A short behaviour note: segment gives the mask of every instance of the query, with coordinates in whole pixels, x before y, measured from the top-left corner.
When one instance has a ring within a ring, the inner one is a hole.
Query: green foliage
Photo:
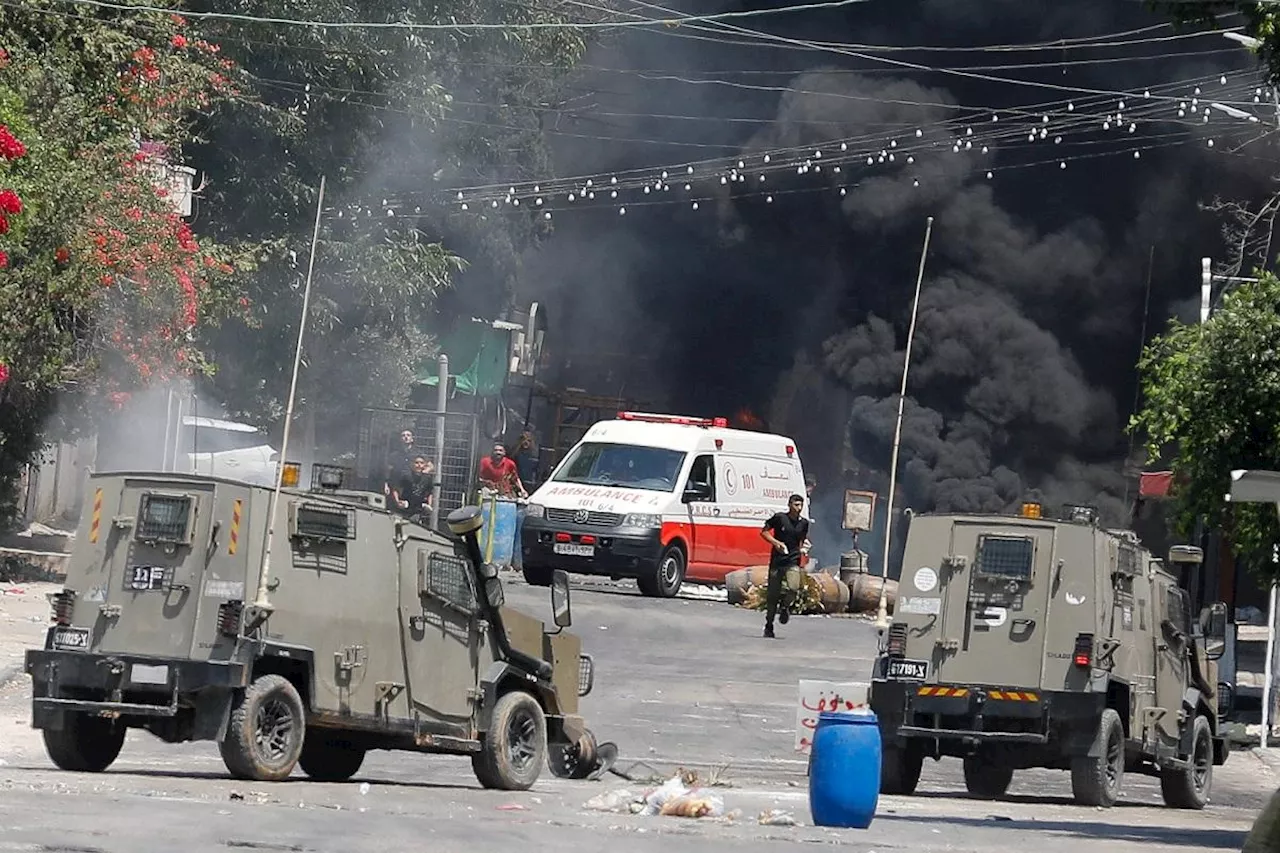
[[[310,407],[339,431],[351,432],[361,403],[403,398],[408,385],[374,389],[347,365],[359,362],[379,376],[412,376],[411,367],[435,355],[433,336],[444,331],[439,296],[451,298],[450,314],[496,316],[512,296],[520,255],[550,228],[533,209],[524,218],[463,215],[444,190],[451,185],[514,181],[548,173],[550,168],[542,128],[543,116],[561,103],[564,80],[587,48],[581,30],[414,31],[358,28],[318,29],[279,26],[248,29],[239,24],[210,19],[197,25],[248,71],[261,101],[218,116],[205,127],[206,144],[193,151],[191,162],[210,177],[202,205],[220,240],[266,246],[250,293],[255,319],[242,327],[222,326],[210,340],[221,367],[215,379],[217,395],[245,418],[265,424],[277,420],[284,407],[320,177],[327,177],[325,208],[304,359],[308,370],[300,382],[301,407]],[[447,0],[363,3],[344,7],[315,0],[296,0],[288,5],[288,17],[332,21],[372,20],[522,22],[580,19],[591,11],[559,0],[495,3],[484,0]],[[280,5],[259,0],[203,0],[191,9],[280,16]]]
[[[1172,321],[1166,333],[1150,342],[1139,363],[1144,404],[1129,426],[1142,434],[1151,460],[1168,456],[1174,476],[1177,528],[1182,535],[1190,534],[1199,515],[1210,525],[1221,527],[1240,557],[1266,567],[1263,572],[1275,572],[1270,562],[1271,547],[1280,540],[1276,509],[1270,504],[1230,504],[1225,501],[1233,468],[1280,469],[1280,279],[1269,273],[1258,273],[1259,282],[1242,282],[1223,297],[1222,305],[1203,326]]]
[[[1266,72],[1268,82],[1273,85],[1280,84],[1280,28],[1277,17],[1277,6],[1270,0],[1148,0],[1149,6],[1158,11],[1168,13],[1173,22],[1180,28],[1217,28],[1221,16],[1237,13],[1243,18],[1242,33],[1260,41],[1255,51]]]
[[[59,3],[35,1],[0,9],[0,123],[25,146],[25,153],[0,167],[0,186],[21,197],[22,209],[7,216],[8,231],[0,235],[0,316],[0,361],[9,375],[0,392],[0,483],[11,484],[38,452],[46,436],[55,438],[153,381],[202,370],[203,356],[190,334],[196,323],[214,323],[237,303],[227,278],[243,260],[195,237],[156,182],[157,172],[190,135],[193,115],[237,95],[231,84],[232,71],[210,45],[198,47],[181,32],[181,23],[165,13],[118,20],[119,16],[67,14]],[[14,495],[6,490],[0,501],[0,522],[11,519]]]

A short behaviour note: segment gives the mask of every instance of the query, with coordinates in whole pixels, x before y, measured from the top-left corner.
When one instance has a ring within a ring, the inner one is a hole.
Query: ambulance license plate
[[[928,673],[928,662],[915,660],[890,658],[887,665],[887,675],[888,679],[907,680],[924,680]]]
[[[82,650],[87,649],[89,642],[89,630],[81,628],[59,628],[54,631],[53,646],[61,649]]]
[[[594,556],[594,546],[574,543],[555,543],[553,547],[554,553],[567,556],[590,557]]]

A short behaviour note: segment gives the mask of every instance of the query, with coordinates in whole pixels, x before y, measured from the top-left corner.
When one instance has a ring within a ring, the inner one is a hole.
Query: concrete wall
[[[29,466],[20,486],[22,496],[23,518],[26,524],[39,523],[58,528],[69,528],[78,519],[84,498],[86,477],[96,458],[96,438],[91,437],[74,443],[61,442],[47,445],[40,461]]]

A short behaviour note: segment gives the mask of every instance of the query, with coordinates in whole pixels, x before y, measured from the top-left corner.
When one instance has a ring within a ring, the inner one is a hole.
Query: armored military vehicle
[[[167,743],[214,739],[232,776],[257,781],[284,780],[297,765],[314,780],[341,781],[357,773],[369,749],[403,750],[468,756],[483,787],[526,790],[538,779],[544,762],[558,775],[582,777],[596,769],[595,742],[578,713],[578,701],[592,689],[593,667],[577,637],[562,630],[572,623],[567,575],[554,577],[551,592],[555,631],[547,632],[542,622],[505,605],[498,571],[482,563],[477,540],[481,510],[466,506],[447,517],[450,536],[387,512],[383,495],[342,489],[344,469],[315,465],[310,488],[299,488],[299,467],[292,463],[283,470],[281,491],[200,475],[113,472],[93,475],[63,590],[51,596],[53,616],[43,649],[27,651],[25,666],[33,681],[32,719],[55,765],[67,770],[103,771],[118,758],[128,728],[143,728]]]
[[[1044,517],[1040,504],[1024,504],[1020,515],[919,514],[910,519],[895,611],[874,664],[869,700],[883,735],[882,792],[909,794],[916,789],[925,756],[962,758],[966,786],[975,796],[998,797],[1005,794],[1015,770],[1036,767],[1070,770],[1074,798],[1078,803],[1107,807],[1116,803],[1126,770],[1158,777],[1167,806],[1201,809],[1209,797],[1213,767],[1226,761],[1227,747],[1221,734],[1214,660],[1223,653],[1226,607],[1219,603],[1204,610],[1194,625],[1177,579],[1128,532],[1100,528],[1093,508],[1070,506],[1060,519]],[[1181,546],[1170,556],[1178,561],[1199,561],[1198,550]]]

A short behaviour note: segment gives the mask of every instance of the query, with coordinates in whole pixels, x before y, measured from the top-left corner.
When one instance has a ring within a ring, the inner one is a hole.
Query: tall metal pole
[[[879,598],[876,626],[883,632],[888,626],[886,594],[888,563],[892,540],[891,535],[897,472],[906,388],[926,259],[930,240],[933,220],[931,216],[927,220],[926,232],[922,249],[909,326],[891,457],[890,478],[887,500],[885,536],[882,551],[882,581]]]
[[[438,525],[442,486],[447,404],[447,390],[449,374],[448,356],[442,352],[439,356],[437,411],[439,415],[436,423],[434,457],[435,472],[430,517],[432,529],[438,529]]]
[[[275,484],[268,512],[268,524],[257,592],[253,606],[269,614],[274,608],[269,602],[267,589],[269,576],[271,549],[274,535],[276,517],[284,470],[288,457],[288,449],[304,338],[308,315],[313,276],[326,184],[326,176],[322,176],[319,191],[310,257],[303,295],[303,302],[290,387],[285,416],[283,436]]]

